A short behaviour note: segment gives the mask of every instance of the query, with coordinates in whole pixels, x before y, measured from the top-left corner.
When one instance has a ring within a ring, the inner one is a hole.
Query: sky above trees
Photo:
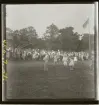
[[[46,27],[54,23],[59,29],[71,26],[74,27],[74,31],[80,33],[78,34],[86,33],[84,32],[88,33],[90,28],[90,32],[93,33],[94,21],[94,4],[33,4],[29,4],[27,5],[7,5],[6,8],[7,13],[6,22],[6,26],[12,29],[13,30],[18,30],[29,26],[33,26],[36,30],[39,36],[41,36],[45,33],[46,29]],[[82,26],[87,19],[89,17],[91,21],[90,22],[90,27],[86,27],[88,28],[84,29],[83,28]]]

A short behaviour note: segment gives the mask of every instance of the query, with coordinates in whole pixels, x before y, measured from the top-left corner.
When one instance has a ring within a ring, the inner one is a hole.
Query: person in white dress
[[[74,68],[74,59],[72,58],[70,58],[70,60],[69,64],[70,70],[73,70]]]
[[[48,71],[48,67],[49,55],[47,53],[43,59],[44,61],[44,71]]]
[[[77,63],[78,60],[76,56],[74,56],[74,63]]]
[[[26,51],[23,51],[22,56],[24,61],[26,58]]]
[[[66,55],[64,55],[62,60],[65,67],[66,65],[67,67],[68,57]]]

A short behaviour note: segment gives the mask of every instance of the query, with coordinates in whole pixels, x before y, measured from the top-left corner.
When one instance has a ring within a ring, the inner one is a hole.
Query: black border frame
[[[55,104],[60,104],[58,103],[63,104],[64,103],[65,105],[65,103],[69,104],[74,103],[72,104],[76,103],[79,104],[83,103],[87,103],[88,104],[93,103],[97,104],[98,102],[96,99],[97,90],[96,92],[97,88],[96,90],[97,84],[96,82],[97,74],[96,70],[95,70],[95,77],[94,75],[95,79],[94,78],[95,82],[95,85],[96,83],[95,88],[95,98],[93,99],[7,99],[5,96],[5,101],[0,101],[3,103],[9,103],[7,104],[12,103],[18,104],[19,103],[25,104],[23,103],[27,104],[25,103],[30,104],[28,103],[37,104],[50,104],[48,103],[52,104],[50,103]],[[46,2],[42,1],[44,2],[40,2],[32,1],[35,2],[31,4],[76,4],[74,3],[78,4],[82,4],[77,2],[71,2],[73,3],[67,2]],[[97,48],[96,47],[97,43],[96,38],[97,38],[95,35],[94,39],[95,44],[94,42],[95,59],[96,58],[97,56],[96,57],[97,54]],[[6,41],[6,30],[5,32],[6,28],[6,27],[3,26],[4,28],[3,33],[4,31],[5,36],[3,36],[3,37]],[[85,2],[87,3],[83,2],[81,3],[83,4],[92,4],[95,2]],[[6,26],[6,16],[4,16],[3,22],[4,20],[4,25]],[[6,80],[5,82],[5,86],[4,87],[5,89],[5,93],[4,93],[6,97]],[[96,60],[95,60],[94,65],[95,68],[96,69],[96,64],[97,64]],[[23,4],[23,1],[19,1],[22,3],[17,3],[19,4]],[[96,34],[96,27],[93,29],[95,30],[95,34]],[[9,3],[13,5],[17,5],[17,4]],[[5,14],[6,13],[6,9],[4,9]],[[3,4],[5,5],[9,4],[8,2],[7,4]],[[2,46],[2,42],[1,40],[1,44]],[[27,2],[26,4],[28,4]],[[2,38],[2,34],[1,37]],[[95,21],[96,23],[96,20]],[[2,78],[1,79],[2,81]]]

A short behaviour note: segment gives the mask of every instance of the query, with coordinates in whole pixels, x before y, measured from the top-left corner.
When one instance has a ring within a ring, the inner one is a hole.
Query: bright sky
[[[41,36],[46,31],[46,27],[52,24],[52,23],[56,25],[59,29],[64,28],[69,26],[73,26],[76,32],[80,33],[80,34],[85,32],[89,32],[89,28],[83,29],[83,27],[82,26],[87,19],[89,17],[91,21],[89,26],[90,28],[90,32],[93,33],[94,21],[94,4],[26,4],[22,5],[7,5],[6,9],[7,13],[6,23],[7,27],[11,28],[12,30],[21,29],[29,26],[33,26],[36,30],[39,35]]]

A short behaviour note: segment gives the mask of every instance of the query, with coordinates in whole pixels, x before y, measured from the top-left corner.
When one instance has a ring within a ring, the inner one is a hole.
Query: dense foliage
[[[41,38],[39,36],[34,28],[34,27],[31,26],[29,27],[18,30],[13,31],[9,28],[6,29],[6,34],[8,41],[12,42],[12,46],[15,47],[19,47],[20,45],[22,49],[23,48],[28,45],[29,48],[29,45],[33,45],[30,47],[34,48],[45,49],[57,50],[59,49],[67,51],[79,51],[84,50],[82,51],[88,50],[89,46],[89,35],[90,37],[91,46],[93,49],[94,43],[93,44],[94,38],[93,40],[94,36],[95,35],[84,34],[83,38],[80,42],[80,40],[78,40],[80,35],[76,32],[74,32],[74,28],[72,27],[67,27],[62,29],[58,29],[58,27],[56,25],[52,24],[51,25],[47,27],[45,32]],[[12,40],[8,38],[11,36],[12,38]]]

